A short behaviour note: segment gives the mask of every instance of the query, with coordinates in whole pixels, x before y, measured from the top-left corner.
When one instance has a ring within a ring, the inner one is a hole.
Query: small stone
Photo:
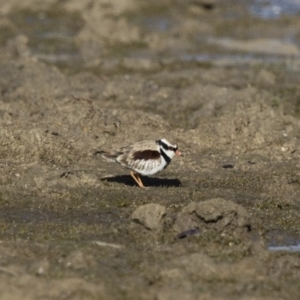
[[[189,236],[195,236],[200,234],[200,230],[196,228],[192,228],[194,229],[189,229],[182,232],[177,235],[177,238],[181,239],[185,238]]]
[[[30,265],[28,269],[30,273],[32,273],[38,276],[42,276],[48,273],[50,266],[50,264],[48,260],[44,259],[42,260],[41,260],[34,262]]]

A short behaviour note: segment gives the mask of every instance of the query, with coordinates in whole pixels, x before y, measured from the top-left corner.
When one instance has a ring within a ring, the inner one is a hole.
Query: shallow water
[[[287,233],[283,231],[275,231],[268,235],[267,238],[269,240],[267,248],[270,251],[274,251],[295,252],[299,252],[300,250],[300,235],[296,233],[292,234],[293,233]]]
[[[299,252],[300,250],[300,244],[296,245],[284,246],[269,246],[268,249],[270,251],[277,251],[294,252]]]
[[[70,69],[79,69],[85,67],[74,38],[83,26],[84,22],[79,14],[66,12],[58,6],[54,6],[50,11],[33,12],[29,10],[17,11],[10,15],[11,20],[18,25],[18,34],[23,34],[29,38],[29,47],[33,55],[42,61],[62,67],[66,67]],[[191,61],[212,63],[216,65],[250,65],[267,62],[268,63],[277,63],[285,59],[278,55],[262,56],[256,53],[249,51],[245,54],[226,49],[222,45],[224,37],[215,36],[213,33],[209,35],[198,37],[194,37],[195,49],[187,51],[183,49],[172,48],[172,53],[166,53],[168,57],[182,62]],[[278,0],[266,1],[257,0],[249,2],[248,7],[251,14],[262,19],[271,19],[278,18],[285,14],[295,15],[300,13],[300,1],[294,0],[282,1]],[[130,16],[129,22],[139,28],[147,34],[153,32],[159,34],[169,33],[174,27],[179,26],[167,11],[159,12],[148,14],[145,12]],[[146,50],[142,47],[141,51],[128,47],[128,49],[122,50],[122,54],[129,57],[137,57],[142,56],[143,58],[152,59],[158,55],[154,50]],[[260,38],[261,34],[258,29],[255,34],[255,38]],[[201,52],[198,53],[194,50],[201,45]],[[289,42],[293,43],[290,37]],[[214,44],[214,49],[210,46]],[[8,34],[7,39],[11,36]],[[207,51],[204,47],[208,47]],[[138,54],[142,51],[142,55]]]
[[[61,66],[67,65],[71,65],[80,61],[80,57],[76,46],[73,39],[83,25],[83,21],[79,14],[65,12],[58,7],[54,7],[48,11],[35,12],[29,10],[17,11],[9,16],[11,20],[18,25],[18,34],[22,34],[28,37],[29,41],[29,47],[33,55],[42,61]]]
[[[270,0],[266,1],[262,0],[255,0],[254,3],[249,6],[249,11],[255,16],[264,19],[276,19],[281,17],[285,15],[296,15],[300,14],[300,1],[298,0]]]

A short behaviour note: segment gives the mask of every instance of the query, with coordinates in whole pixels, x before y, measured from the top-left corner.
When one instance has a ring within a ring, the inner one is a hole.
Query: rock
[[[165,206],[153,203],[148,203],[150,204],[143,205],[137,208],[133,213],[131,218],[134,222],[142,224],[146,229],[153,230],[157,230],[161,228],[162,227],[163,219],[166,213],[166,209]]]

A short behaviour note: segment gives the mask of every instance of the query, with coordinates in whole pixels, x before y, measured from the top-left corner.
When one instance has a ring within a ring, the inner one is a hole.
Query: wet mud
[[[209,0],[189,1],[155,1],[141,3],[135,0],[51,1],[23,1],[2,1],[0,8],[0,276],[1,299],[146,299],[157,300],[180,299],[298,299],[300,291],[300,160],[300,26],[298,1],[272,1],[263,4],[259,1],[220,1]],[[148,189],[138,188],[127,170],[120,165],[104,161],[96,152],[105,149],[114,149],[145,139],[165,138],[177,144],[185,156],[173,159],[169,167],[161,173],[142,179]]]

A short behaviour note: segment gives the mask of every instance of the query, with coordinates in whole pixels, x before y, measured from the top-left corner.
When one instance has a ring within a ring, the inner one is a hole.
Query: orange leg
[[[139,187],[144,188],[146,187],[144,186],[140,177],[136,172],[135,174],[132,170],[131,173],[130,173],[134,180],[135,180]]]

